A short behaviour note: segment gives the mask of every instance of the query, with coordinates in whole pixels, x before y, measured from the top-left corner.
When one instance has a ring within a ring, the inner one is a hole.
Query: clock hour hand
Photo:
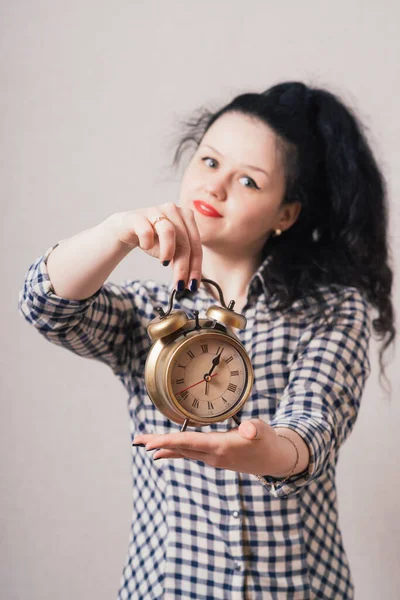
[[[218,366],[219,362],[220,362],[220,358],[224,349],[224,347],[219,354],[212,360],[212,366],[208,374],[210,376],[215,367]]]

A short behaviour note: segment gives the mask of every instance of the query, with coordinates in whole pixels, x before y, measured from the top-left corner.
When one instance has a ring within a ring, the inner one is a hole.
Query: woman
[[[337,97],[323,89],[312,89],[299,82],[285,82],[258,94],[243,94],[214,114],[205,111],[188,123],[174,158],[177,164],[185,147],[193,141],[195,148],[182,180],[178,206],[173,203],[114,214],[98,225],[50,248],[29,270],[20,299],[20,312],[48,339],[86,357],[97,358],[110,366],[127,389],[133,446],[133,514],[130,544],[118,598],[247,598],[353,598],[354,587],[338,523],[335,482],[335,469],[340,447],[353,428],[370,366],[368,351],[371,328],[385,340],[380,357],[395,335],[391,298],[392,272],[388,263],[386,195],[384,181],[356,117]],[[235,299],[235,310],[247,316],[247,328],[236,333],[251,357],[255,378],[252,394],[240,412],[241,426],[225,422],[183,432],[154,408],[145,391],[143,373],[150,342],[146,327],[156,315],[155,307],[168,304],[172,290],[176,287],[175,308],[203,313],[216,299],[216,293],[200,280],[208,277],[219,283],[227,300]],[[123,258],[138,247],[173,268],[173,283],[169,286],[152,281],[133,280],[118,286],[104,281]],[[372,323],[370,309],[379,311]],[[264,487],[254,475],[264,475]]]

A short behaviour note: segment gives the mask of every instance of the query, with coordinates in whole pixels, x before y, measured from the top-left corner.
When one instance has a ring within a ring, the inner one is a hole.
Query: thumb
[[[263,436],[263,426],[265,423],[259,419],[253,419],[246,421],[244,421],[239,425],[238,430],[242,437],[252,440],[253,439],[261,439]]]

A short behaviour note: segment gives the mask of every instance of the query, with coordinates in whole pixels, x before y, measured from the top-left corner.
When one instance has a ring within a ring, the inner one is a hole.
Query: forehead
[[[270,162],[275,158],[277,150],[277,139],[275,134],[270,127],[255,117],[238,113],[225,113],[213,123],[202,139],[201,145],[211,145],[222,154],[227,157],[240,162],[248,162],[257,161],[251,164],[257,164],[257,162]]]

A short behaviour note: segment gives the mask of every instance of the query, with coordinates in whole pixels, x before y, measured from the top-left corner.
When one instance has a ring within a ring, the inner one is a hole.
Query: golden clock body
[[[187,425],[195,427],[223,421],[231,417],[239,411],[250,395],[254,380],[254,376],[250,358],[240,341],[228,328],[212,319],[188,320],[177,330],[156,340],[149,351],[145,367],[145,384],[151,400],[158,410],[175,423],[182,424],[186,421]]]

